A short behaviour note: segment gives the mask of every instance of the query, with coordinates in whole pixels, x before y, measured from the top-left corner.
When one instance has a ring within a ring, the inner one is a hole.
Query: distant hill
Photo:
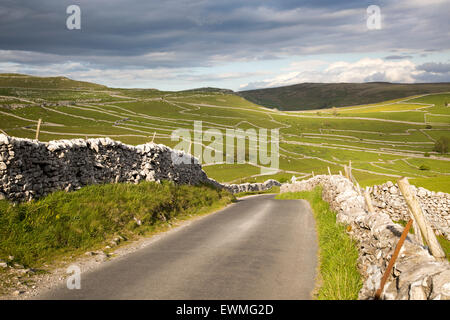
[[[401,84],[384,82],[372,82],[370,83],[305,83],[282,87],[241,91],[236,93],[252,102],[266,107],[275,108],[282,110],[307,110],[349,106],[363,104],[375,103],[421,94],[441,92],[450,92],[450,83]]]
[[[231,94],[235,93],[232,90],[228,89],[217,88],[211,87],[204,87],[200,88],[197,88],[179,91],[179,92],[188,93],[218,93]]]
[[[106,86],[90,82],[73,80],[64,76],[50,77],[44,77],[13,73],[0,73],[0,87],[36,88],[55,89],[71,89],[94,90],[106,90],[111,89],[126,92],[124,93],[135,95],[159,95],[170,92],[175,93],[206,94],[213,93],[234,94],[233,90],[227,89],[210,87],[206,87],[175,91],[162,91],[157,89],[129,88],[131,89],[119,88],[110,88]]]
[[[108,88],[105,86],[93,83],[73,80],[66,77],[58,76],[60,77],[42,77],[20,74],[4,73],[0,73],[0,87],[15,87],[36,88],[59,89],[82,89],[103,90]]]

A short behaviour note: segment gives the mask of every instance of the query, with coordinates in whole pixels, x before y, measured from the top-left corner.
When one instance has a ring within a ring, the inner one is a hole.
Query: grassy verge
[[[45,263],[50,263],[59,257],[66,255],[75,255],[105,246],[105,242],[119,235],[126,239],[131,239],[143,235],[147,235],[167,229],[174,221],[186,219],[193,215],[205,214],[230,203],[234,198],[230,193],[205,186],[180,186],[167,182],[159,184],[152,182],[144,182],[137,185],[127,184],[94,185],[85,187],[75,192],[56,192],[39,200],[16,205],[4,200],[0,202],[0,259],[7,260],[8,256],[14,256],[14,262],[29,267],[38,267]]]
[[[321,199],[322,189],[319,187],[309,192],[300,192],[284,193],[277,196],[276,199],[304,199],[308,201],[312,207],[314,216],[316,220],[319,246],[320,274],[320,286],[315,297],[320,300],[354,300],[358,298],[358,293],[362,286],[362,280],[357,268],[358,251],[355,242],[346,234],[344,226],[336,223],[336,214],[330,210],[328,203]]]
[[[437,239],[440,244],[446,255],[447,260],[450,262],[450,241],[445,238],[446,237],[441,236],[437,236]]]

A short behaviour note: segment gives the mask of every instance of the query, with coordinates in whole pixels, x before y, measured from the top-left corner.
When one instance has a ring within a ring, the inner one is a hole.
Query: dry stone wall
[[[436,234],[445,236],[450,241],[450,194],[441,192],[430,191],[421,187],[412,186],[412,191],[416,196],[421,206],[426,217]],[[399,190],[398,185],[389,181],[382,185],[370,187],[369,190],[375,209],[379,212],[385,213],[389,215],[393,221],[409,221],[409,215],[407,206]]]
[[[0,198],[5,198],[15,201],[23,201],[41,197],[53,191],[61,190],[72,191],[89,184],[126,182],[137,183],[142,180],[153,181],[169,180],[182,184],[209,184],[219,188],[224,188],[233,193],[252,191],[262,191],[281,184],[274,180],[269,180],[264,183],[223,185],[208,177],[196,159],[184,153],[165,146],[151,143],[137,146],[131,146],[106,138],[84,140],[80,139],[51,141],[46,143],[0,135]],[[373,214],[367,212],[364,200],[355,190],[353,185],[349,180],[339,176],[325,176],[321,175],[307,180],[281,185],[281,192],[310,190],[319,185],[323,187],[323,197],[337,213],[337,222],[349,225],[350,235],[358,242],[359,248],[358,267],[364,279],[364,285],[359,294],[361,299],[370,299],[374,294],[402,231],[403,227],[391,220],[408,220],[406,207],[395,185],[391,183],[374,187],[370,190],[378,211]],[[436,261],[423,246],[408,236],[383,293],[382,297],[386,299],[450,299],[450,269],[448,261]],[[448,237],[449,231],[448,226],[449,194],[435,193],[419,188],[415,191],[431,223],[436,231]]]
[[[235,192],[255,190],[264,190],[279,182],[275,181],[255,184],[233,185],[223,185],[207,177],[197,159],[180,151],[174,150],[164,145],[149,143],[137,146],[127,145],[109,138],[61,140],[44,143],[28,139],[15,138],[0,134],[0,198],[6,198],[13,201],[24,201],[41,197],[54,191],[61,190],[71,191],[90,184],[126,182],[137,183],[144,180],[151,181],[169,180],[181,184],[208,184]]]
[[[224,185],[225,188],[232,193],[251,192],[261,191],[268,190],[275,186],[281,186],[281,182],[280,184],[277,180],[270,179],[262,183],[250,183],[236,184]]]
[[[359,249],[358,268],[365,281],[359,295],[359,299],[372,299],[379,287],[382,276],[391,258],[393,252],[403,230],[402,226],[393,222],[388,214],[384,212],[369,213],[363,197],[359,195],[350,181],[342,176],[328,176],[320,175],[310,179],[281,185],[280,192],[308,191],[320,185],[323,189],[322,198],[329,203],[331,208],[337,212],[337,222],[347,225],[348,234],[357,241]],[[438,261],[428,252],[427,248],[408,236],[401,250],[392,272],[384,288],[381,298],[386,299],[404,300],[413,299],[437,299],[450,300],[450,266],[448,261]]]

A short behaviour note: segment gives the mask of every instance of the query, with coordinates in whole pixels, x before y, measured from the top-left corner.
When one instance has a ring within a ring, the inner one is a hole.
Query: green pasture
[[[179,128],[186,129],[192,134],[194,121],[202,120],[203,130],[218,129],[223,133],[228,129],[266,129],[278,129],[280,133],[280,172],[267,176],[261,176],[259,168],[249,164],[215,165],[205,167],[205,173],[219,181],[263,181],[269,178],[288,180],[292,175],[303,176],[327,173],[327,166],[335,173],[343,170],[343,166],[351,160],[355,175],[363,185],[389,178],[386,174],[405,175],[420,179],[446,177],[450,172],[448,155],[439,155],[433,151],[435,141],[442,136],[450,137],[450,109],[444,102],[450,102],[450,93],[410,97],[373,104],[302,112],[284,112],[263,108],[229,91],[211,88],[172,92],[153,89],[128,89],[112,88],[60,78],[40,78],[18,75],[10,78],[6,76],[0,77],[0,116],[0,129],[13,136],[34,139],[37,119],[43,120],[39,137],[41,141],[64,139],[108,136],[116,140],[135,145],[151,141],[156,132],[154,142],[174,147],[179,142],[170,140],[171,131]],[[13,102],[25,106],[13,110],[5,106]],[[69,106],[49,106],[63,101],[70,102]],[[34,104],[29,106],[17,98],[29,100]],[[46,110],[40,106],[47,102]],[[422,165],[429,170],[419,170]]]

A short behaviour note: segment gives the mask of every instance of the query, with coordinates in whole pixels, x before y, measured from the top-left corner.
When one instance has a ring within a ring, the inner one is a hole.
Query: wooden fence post
[[[361,189],[359,184],[356,179],[352,176],[349,177],[351,177],[351,181],[352,181],[359,195],[363,195],[361,193]]]
[[[412,238],[416,238],[415,239],[419,244],[423,244],[423,239],[422,234],[418,225],[414,217],[413,219],[413,224],[412,226],[414,230],[414,235],[412,235]]]
[[[445,258],[445,254],[440,245],[432,229],[427,222],[426,218],[423,213],[420,205],[418,201],[412,192],[407,178],[405,177],[398,180],[398,185],[405,199],[409,209],[415,219],[422,234],[430,249],[432,255],[436,258]]]
[[[38,140],[39,136],[40,128],[42,120],[43,119],[39,119],[38,122],[36,132],[36,136],[35,140]]]
[[[348,171],[349,179],[352,180],[352,165],[351,160],[349,160],[349,164]]]
[[[369,212],[371,213],[375,213],[375,210],[372,204],[371,198],[368,189],[368,187],[366,187],[366,189],[364,191],[364,196],[368,209]]]
[[[403,244],[409,232],[410,228],[412,224],[412,219],[410,219],[405,227],[397,244],[388,265],[380,282],[380,286],[376,292],[375,294],[375,298],[376,300],[380,299],[384,286],[389,276],[400,251]]]

